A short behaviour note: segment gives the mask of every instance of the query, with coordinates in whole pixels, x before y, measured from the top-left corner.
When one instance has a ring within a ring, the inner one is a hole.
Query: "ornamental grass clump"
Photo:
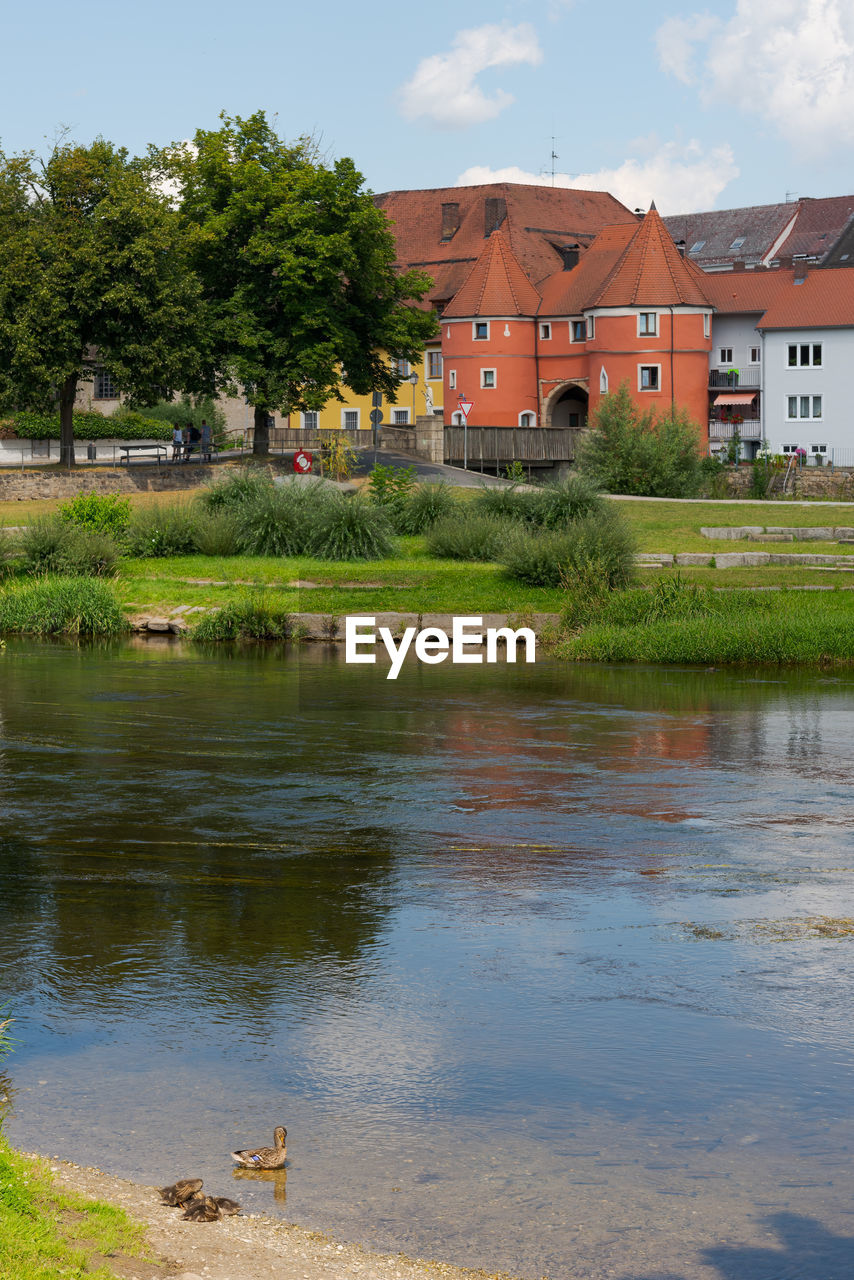
[[[325,503],[318,508],[310,546],[311,554],[320,559],[336,561],[371,560],[388,558],[393,552],[394,546],[391,523],[385,510],[360,496],[346,497],[333,490]]]
[[[536,513],[538,506],[539,494],[533,491],[521,490],[513,487],[490,488],[481,487],[472,501],[472,507],[478,514],[522,524],[538,524]]]
[[[603,511],[607,501],[587,478],[579,475],[571,475],[560,481],[548,484],[533,496],[532,510],[535,523],[547,529],[562,529],[591,514]]]
[[[105,582],[79,577],[56,577],[11,584],[0,595],[0,632],[44,636],[111,637],[120,635],[128,630],[128,623],[113,589]]]
[[[125,535],[125,544],[130,555],[140,557],[162,557],[195,553],[197,549],[198,516],[190,505],[165,505],[153,504],[134,510]]]
[[[628,525],[618,513],[606,507],[603,511],[589,515],[563,530],[519,531],[508,542],[500,557],[511,576],[531,586],[572,588],[575,581],[579,579],[588,584],[598,584],[609,591],[626,587],[634,576],[634,540]]]
[[[285,557],[299,556],[309,552],[317,522],[331,500],[328,490],[321,484],[304,485],[294,482],[279,486],[272,486],[233,508],[237,526],[237,544],[239,551],[245,554]]]
[[[202,507],[211,512],[226,509],[234,509],[259,500],[273,492],[274,488],[272,478],[268,472],[245,467],[233,471],[213,485],[201,491],[198,501]]]
[[[470,510],[462,510],[458,513],[440,520],[427,532],[426,541],[428,554],[437,558],[470,561],[487,562],[496,560],[516,527],[511,521]]]
[[[222,608],[209,614],[198,624],[193,632],[193,639],[206,642],[215,641],[231,641],[247,639],[260,640],[285,640],[292,637],[294,629],[291,615],[268,604],[260,595],[252,594],[229,603]]]
[[[227,509],[201,514],[196,524],[195,542],[198,553],[205,556],[224,557],[239,554],[238,520],[235,514]]]
[[[115,574],[119,557],[119,547],[108,533],[86,529],[69,523],[58,516],[49,516],[36,519],[21,532],[17,543],[23,569],[31,575],[52,574],[72,576],[109,577]]]
[[[401,507],[394,512],[393,522],[396,533],[406,535],[420,535],[433,527],[439,520],[449,518],[459,507],[459,502],[452,487],[445,480],[440,482],[420,485],[408,494]]]

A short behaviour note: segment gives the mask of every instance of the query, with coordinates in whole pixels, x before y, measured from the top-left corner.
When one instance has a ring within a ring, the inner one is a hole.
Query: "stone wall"
[[[444,463],[444,425],[442,416],[438,414],[417,416],[414,427],[383,426],[381,430],[382,447],[390,450],[404,452],[434,463]]]
[[[214,477],[214,468],[191,464],[176,466],[171,470],[140,467],[108,469],[95,468],[89,469],[60,470],[46,467],[27,471],[12,470],[0,472],[0,501],[44,499],[69,499],[80,493],[122,494],[183,489],[209,484]]]
[[[796,468],[790,476],[785,495],[804,498],[822,498],[854,502],[854,471],[838,468],[809,466]],[[746,497],[750,487],[752,470],[751,466],[741,466],[728,473],[728,483],[733,496]],[[770,498],[782,497],[782,478],[776,480]]]

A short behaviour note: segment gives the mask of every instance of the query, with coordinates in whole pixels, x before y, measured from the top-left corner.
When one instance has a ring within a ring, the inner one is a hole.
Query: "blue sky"
[[[47,0],[15,7],[4,3],[0,143],[6,152],[45,148],[63,125],[81,142],[100,134],[136,153],[149,144],[189,138],[197,127],[215,127],[219,110],[241,115],[264,107],[285,137],[313,133],[330,155],[352,155],[373,191],[499,179],[550,182],[553,135],[557,184],[609,189],[631,207],[654,200],[664,214],[781,201],[787,197],[854,192],[854,4],[849,0],[727,0],[681,4],[659,0],[522,0],[502,4],[437,0],[422,7],[377,0],[362,6],[322,0],[312,5],[250,0],[225,5],[213,0],[151,0],[145,5]]]

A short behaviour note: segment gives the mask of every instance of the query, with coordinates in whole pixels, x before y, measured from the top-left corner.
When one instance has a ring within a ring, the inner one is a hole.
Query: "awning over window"
[[[737,405],[746,406],[754,404],[756,400],[756,393],[742,392],[725,392],[718,394],[713,403],[715,406],[724,405],[732,406]]]

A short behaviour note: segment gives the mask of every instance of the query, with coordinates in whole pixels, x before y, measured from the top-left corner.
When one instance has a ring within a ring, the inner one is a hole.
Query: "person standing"
[[[202,420],[200,431],[201,433],[201,442],[200,446],[201,452],[201,461],[209,463],[211,459],[212,431],[206,420]]]
[[[173,449],[171,461],[175,463],[180,461],[183,453],[183,432],[181,426],[177,424],[173,424],[172,435],[172,449]]]

